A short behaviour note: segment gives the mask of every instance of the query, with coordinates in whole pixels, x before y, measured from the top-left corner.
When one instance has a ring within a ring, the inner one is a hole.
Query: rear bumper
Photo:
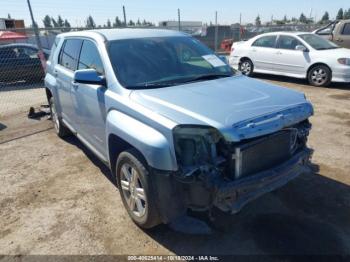
[[[238,213],[246,204],[264,194],[279,188],[298,176],[309,171],[308,164],[313,152],[311,149],[305,148],[290,159],[282,164],[271,169],[246,177],[241,178],[231,182],[223,179],[221,174],[214,175],[212,174],[205,174],[206,178],[201,180],[197,178],[189,181],[180,181],[177,174],[169,172],[157,170],[153,170],[153,174],[152,178],[156,192],[158,209],[163,222],[167,223],[176,218],[186,213],[187,209],[198,210],[209,210],[214,206],[225,212]]]
[[[224,211],[228,211],[232,213],[237,213],[248,203],[264,194],[279,188],[298,176],[309,171],[308,164],[312,154],[312,150],[308,149],[303,150],[284,163],[272,169],[258,173],[254,175],[229,183],[221,182],[218,186],[214,198],[214,206],[215,206]]]

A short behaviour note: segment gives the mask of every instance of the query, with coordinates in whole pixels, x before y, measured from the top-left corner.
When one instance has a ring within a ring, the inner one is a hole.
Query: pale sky
[[[295,17],[299,17],[302,11],[308,17],[310,16],[315,17],[319,20],[326,10],[330,13],[330,18],[334,19],[340,7],[341,8],[350,9],[350,0],[290,0],[286,1],[280,0],[250,0],[246,1],[228,0],[222,0],[218,1],[210,0],[203,0],[199,1],[189,0],[154,0],[150,1],[142,0],[100,0],[96,1],[80,0],[61,0],[57,1],[47,0],[31,0],[32,7],[36,21],[41,27],[43,17],[47,14],[56,18],[60,14],[64,19],[68,19],[72,26],[77,26],[84,25],[87,16],[91,14],[97,24],[105,24],[108,18],[114,21],[115,15],[122,19],[122,6],[125,5],[127,16],[127,20],[145,19],[157,24],[162,20],[177,20],[177,9],[180,8],[182,20],[193,21],[214,22],[215,11],[218,11],[218,22],[221,24],[230,24],[239,22],[240,13],[242,13],[242,23],[253,22],[258,14],[259,14],[263,22],[270,21],[272,16],[276,19],[282,19],[286,14],[288,18]],[[26,0],[0,0],[0,17],[6,17],[9,12],[13,18],[24,19],[27,26],[31,24]]]

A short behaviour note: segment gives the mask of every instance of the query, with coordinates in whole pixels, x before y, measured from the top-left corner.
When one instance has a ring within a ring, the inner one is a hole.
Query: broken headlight
[[[210,163],[214,164],[217,159],[217,152],[216,148],[217,144],[221,137],[219,133],[216,129],[210,127],[196,126],[179,126],[173,129],[175,150],[177,159],[179,165],[183,167],[192,167]]]

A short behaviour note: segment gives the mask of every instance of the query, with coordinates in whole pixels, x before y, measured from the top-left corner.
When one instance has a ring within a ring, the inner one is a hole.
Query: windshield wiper
[[[204,80],[212,80],[222,78],[230,77],[233,75],[227,74],[205,74],[207,75],[203,75],[197,76],[193,78],[187,80],[182,83],[187,83],[199,81]]]

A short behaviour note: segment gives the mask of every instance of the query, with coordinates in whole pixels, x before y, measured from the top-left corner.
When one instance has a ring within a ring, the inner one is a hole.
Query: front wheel
[[[247,76],[252,76],[253,74],[254,66],[251,60],[247,59],[246,59],[242,60],[242,61],[239,66],[239,71],[243,72],[241,73]]]
[[[141,155],[134,148],[121,153],[118,158],[116,166],[116,174],[117,182],[123,204],[132,220],[139,226],[146,229],[154,227],[160,223],[159,215],[158,214],[155,203],[155,193],[152,187],[151,178],[147,168],[147,166]]]
[[[331,75],[331,71],[327,66],[321,65],[317,65],[310,69],[308,75],[308,80],[311,85],[321,87],[327,86],[330,84],[332,76]]]

